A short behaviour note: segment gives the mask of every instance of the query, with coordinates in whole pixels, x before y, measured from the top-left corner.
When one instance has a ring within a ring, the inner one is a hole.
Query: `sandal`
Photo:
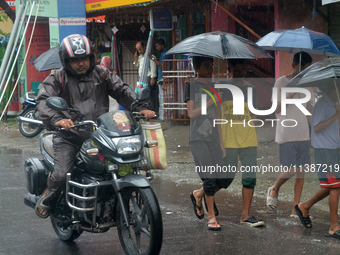
[[[46,189],[43,194],[39,199],[37,202],[36,206],[35,207],[35,211],[38,216],[42,218],[46,218],[49,217],[51,209],[51,206],[44,205],[43,203],[47,189]],[[43,214],[38,210],[41,209],[47,212],[46,214]]]
[[[207,225],[208,230],[213,231],[220,231],[221,229],[221,227],[218,227],[218,222],[208,222]],[[208,226],[212,224],[215,224],[217,226],[215,227],[210,227]]]
[[[278,204],[278,200],[279,199],[270,197],[271,186],[270,188],[269,186],[267,193],[267,198],[266,203],[268,210],[268,211],[273,212],[277,210]],[[273,208],[274,207],[276,208]]]
[[[301,222],[305,228],[312,228],[312,222],[309,215],[307,216],[303,216],[303,214],[299,207],[297,206],[299,205],[295,205],[294,208]]]
[[[193,194],[193,192],[191,192],[190,195],[190,197],[194,207],[194,212],[198,219],[200,219],[200,220],[204,218],[204,211],[202,215],[199,215],[197,212],[197,210],[201,211],[202,207],[198,205],[197,206],[196,200]]]

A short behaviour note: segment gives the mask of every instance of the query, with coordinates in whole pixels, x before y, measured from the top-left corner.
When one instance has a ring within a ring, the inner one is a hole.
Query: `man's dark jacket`
[[[95,121],[101,115],[109,111],[109,96],[110,96],[117,100],[120,105],[129,110],[131,105],[136,99],[136,95],[129,85],[124,83],[119,77],[111,72],[107,69],[96,66],[93,72],[79,78],[68,75],[63,68],[56,70],[45,79],[42,84],[37,99],[37,107],[42,121],[47,129],[53,129],[55,123],[62,119],[71,119],[74,121],[79,120],[77,114],[64,111],[62,112],[57,112],[46,106],[46,99],[49,97],[61,97],[67,101],[68,107],[78,109],[84,117],[84,120],[91,120]],[[138,103],[133,111],[139,111],[147,109],[147,103]],[[70,131],[77,136],[77,132],[74,128]],[[63,136],[62,132],[59,133]]]

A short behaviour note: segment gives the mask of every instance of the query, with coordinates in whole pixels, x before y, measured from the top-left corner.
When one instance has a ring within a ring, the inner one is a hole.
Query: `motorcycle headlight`
[[[112,138],[112,140],[116,146],[118,153],[118,154],[125,155],[137,153],[141,150],[142,146],[141,140],[139,135],[135,135],[135,136],[126,137],[118,138]]]

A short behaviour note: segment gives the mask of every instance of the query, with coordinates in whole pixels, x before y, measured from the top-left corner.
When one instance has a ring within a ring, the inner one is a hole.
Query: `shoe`
[[[272,212],[276,211],[278,206],[278,200],[279,199],[270,197],[271,186],[270,188],[269,186],[267,193],[267,199],[266,204],[269,211]],[[271,206],[275,206],[276,207],[275,209]]]
[[[190,195],[190,197],[194,207],[194,212],[198,219],[200,219],[200,220],[204,218],[204,213],[201,215],[200,216],[197,212],[197,210],[201,211],[202,207],[198,206],[196,202],[195,198],[193,194],[193,192],[191,192]]]
[[[326,233],[325,236],[327,237],[331,237],[335,238],[340,239],[340,230],[335,231],[333,234]]]
[[[214,212],[215,216],[218,216],[219,215],[219,211],[215,203],[215,199],[214,201]],[[203,197],[204,205],[207,212],[209,212],[208,209],[207,203],[206,202],[205,197]]]
[[[303,214],[299,207],[297,206],[299,205],[295,205],[294,208],[301,222],[305,228],[311,228],[312,226],[312,222],[309,215],[307,216],[303,216]]]
[[[245,225],[252,227],[256,227],[263,226],[265,225],[264,221],[256,219],[254,216],[252,216],[250,217],[244,221],[242,222],[240,222],[240,224]]]
[[[213,231],[220,231],[221,229],[221,227],[217,227],[218,223],[219,222],[209,222],[208,224],[207,222],[207,226],[208,230]],[[210,227],[208,226],[212,224],[215,224],[217,226],[215,227]]]

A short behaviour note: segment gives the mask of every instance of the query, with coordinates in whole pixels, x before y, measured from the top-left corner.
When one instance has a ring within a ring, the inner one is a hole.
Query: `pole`
[[[0,91],[2,86],[5,82],[8,71],[10,67],[10,63],[12,62],[12,59],[14,55],[15,51],[15,49],[19,40],[21,30],[24,23],[24,18],[26,14],[28,6],[28,4],[27,3],[24,12],[20,13],[20,16],[18,12],[18,19],[19,21],[22,20],[20,23],[19,29],[16,30],[12,30],[12,33],[17,33],[16,40],[12,49],[11,55],[10,55],[6,69],[2,76],[0,74]],[[13,64],[15,64],[14,62]],[[0,101],[1,103],[1,99]]]
[[[25,65],[24,64],[27,58],[28,53],[32,40],[34,32],[39,10],[40,2],[38,2],[37,9],[33,26],[30,39],[25,56],[23,60],[23,63],[20,71],[18,76],[19,78],[21,74]],[[3,110],[2,114],[0,117],[0,122],[3,116],[6,111],[6,109],[8,106],[19,81],[19,79],[17,79],[11,94],[7,103]],[[35,4],[35,0],[32,5],[31,12],[30,11],[30,16]],[[29,24],[29,22],[26,23]],[[1,99],[0,101],[1,103]]]
[[[12,48],[13,50],[13,45],[14,39],[16,36],[17,31],[20,20],[20,18],[16,18],[13,26],[11,35],[6,49],[0,69],[0,79],[1,81],[0,86],[0,90],[2,89],[4,77],[4,71],[8,63],[9,55]],[[18,17],[22,17],[20,16],[22,15],[24,6],[22,5],[20,5],[18,11]],[[0,101],[1,103],[1,99]]]
[[[29,19],[30,21],[31,15],[35,4],[35,0],[32,5],[31,10],[29,15],[27,24],[26,24],[24,32],[23,31],[23,36],[18,49],[15,60],[14,61],[12,68],[9,75],[10,78],[12,74],[15,67],[15,64],[17,60],[21,50],[22,44],[25,38],[24,39],[24,34],[25,36],[29,23]],[[0,103],[2,100],[8,85],[9,81],[9,79],[8,78],[4,88],[2,96],[0,98]],[[28,53],[28,48],[26,53],[27,55]],[[20,77],[21,73],[17,76]],[[24,67],[24,63],[23,61],[23,65]],[[16,80],[19,81],[19,79]],[[1,121],[1,117],[0,119]]]

